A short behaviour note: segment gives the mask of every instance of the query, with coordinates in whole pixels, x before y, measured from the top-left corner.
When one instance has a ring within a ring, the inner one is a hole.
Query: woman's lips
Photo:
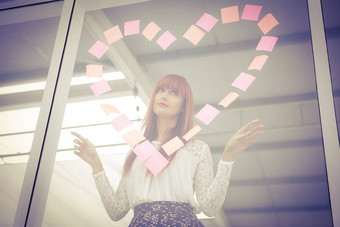
[[[168,105],[164,103],[160,102],[159,105],[159,106],[164,107],[168,107]]]

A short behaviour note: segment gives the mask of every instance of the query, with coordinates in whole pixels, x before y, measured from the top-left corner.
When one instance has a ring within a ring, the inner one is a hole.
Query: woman
[[[153,92],[143,124],[144,135],[171,163],[156,176],[152,175],[142,162],[136,159],[134,152],[130,152],[124,164],[122,178],[116,191],[112,189],[105,174],[102,164],[92,144],[87,139],[72,131],[72,134],[79,138],[74,140],[75,153],[92,167],[94,179],[105,208],[112,220],[117,221],[124,217],[131,207],[134,211],[134,216],[129,226],[204,226],[194,214],[201,211],[209,216],[214,216],[222,206],[226,193],[234,160],[239,153],[255,143],[254,138],[262,133],[259,131],[263,126],[252,127],[257,123],[257,119],[249,123],[235,133],[226,145],[221,159],[218,165],[217,174],[213,178],[213,168],[211,152],[208,145],[201,141],[192,139],[185,143],[185,146],[168,157],[160,146],[176,136],[181,137],[193,127],[193,99],[191,89],[185,78],[174,74],[164,76],[158,81]]]

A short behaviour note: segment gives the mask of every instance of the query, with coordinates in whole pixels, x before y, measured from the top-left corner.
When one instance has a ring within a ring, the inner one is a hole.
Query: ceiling
[[[109,82],[113,91],[102,98],[111,98],[135,94],[133,90],[137,84],[138,94],[146,102],[152,86],[165,74],[174,73],[186,77],[193,90],[196,113],[206,104],[213,105],[222,112],[207,126],[195,121],[203,128],[196,138],[208,143],[211,148],[215,169],[222,154],[223,148],[232,134],[250,120],[258,118],[265,127],[256,144],[239,156],[234,166],[227,196],[221,211],[215,218],[202,220],[206,226],[332,226],[318,106],[308,12],[306,1],[281,1],[259,0],[246,1],[202,0],[158,0],[90,11],[86,13],[77,54],[74,76],[84,75],[86,64],[102,64],[105,71],[120,70],[127,76],[126,80]],[[44,80],[47,74],[62,8],[62,1],[21,8],[0,12],[0,17],[7,19],[0,23],[0,49],[2,53],[0,64],[0,85],[4,86]],[[79,160],[56,162],[45,212],[43,226],[127,226],[132,215],[131,211],[121,222],[112,223],[102,206],[88,167]],[[270,13],[280,22],[267,35],[279,37],[272,52],[256,51],[256,46],[263,34],[254,21],[243,20],[222,25],[220,12],[221,8],[238,5],[240,16],[246,3],[263,6],[258,20]],[[0,199],[2,203],[0,210],[0,225],[11,227],[25,171],[25,164],[0,164]],[[151,42],[140,34],[126,37],[110,45],[109,51],[99,60],[87,52],[96,40],[105,41],[103,32],[117,24],[123,32],[124,22],[140,19],[140,31],[152,20],[162,29]],[[43,90],[0,96],[0,111],[4,111],[40,106]],[[196,22],[204,13],[208,13],[220,20],[196,46],[182,37],[188,28]],[[113,186],[117,186],[125,154],[120,153],[113,155],[103,155],[102,159]],[[336,16],[327,18],[328,47],[334,51],[329,54],[339,53],[340,21]],[[69,103],[94,99],[86,85],[70,88]],[[244,92],[230,85],[242,71],[256,77],[256,81]],[[167,29],[178,39],[164,51],[155,40]],[[270,57],[261,70],[246,70],[253,58],[264,53]],[[231,91],[238,92],[241,96],[226,108],[216,105]],[[333,78],[336,109],[339,105],[339,76]],[[323,5],[330,15],[336,11],[334,5]],[[18,130],[17,134],[33,134],[34,128],[26,130]],[[0,137],[7,139],[17,135],[4,132]],[[339,75],[338,64],[332,68],[332,75]],[[66,133],[69,129],[64,128],[62,133]],[[107,147],[113,142],[107,141]]]

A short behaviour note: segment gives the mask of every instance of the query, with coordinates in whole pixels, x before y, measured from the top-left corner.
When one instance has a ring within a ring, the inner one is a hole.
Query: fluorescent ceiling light
[[[0,88],[0,95],[10,94],[23,92],[39,90],[43,90],[45,87],[46,82],[44,81],[40,82],[38,82],[22,84],[9,86],[5,86]]]
[[[0,164],[14,164],[27,163],[29,158],[29,155],[17,155],[19,156],[6,157],[2,159],[2,163]]]
[[[123,153],[123,158],[122,162],[124,163],[125,157],[130,150],[130,147],[127,145],[121,145],[117,146],[110,146],[106,147],[96,148],[96,150],[99,156],[102,157],[108,156],[115,157],[116,159],[118,158],[114,156],[122,155]],[[65,151],[57,152],[56,157],[56,161],[64,161],[79,160],[80,158],[72,152],[74,151],[72,150],[68,151]]]
[[[113,104],[121,113],[125,113],[129,119],[133,120],[131,128],[139,129],[141,126],[141,121],[146,113],[147,107],[139,97],[131,96],[85,101],[72,103],[68,103],[65,110],[63,124],[59,139],[58,149],[56,161],[75,160],[79,158],[73,152],[74,138],[69,131],[75,131],[81,134],[90,140],[97,148],[99,155],[115,155],[127,153],[130,149],[126,143],[110,124],[113,115],[107,116],[100,107],[100,103]],[[23,155],[19,153],[29,153],[33,140],[35,128],[38,118],[40,107],[29,108],[0,112],[0,145],[0,155],[14,155],[0,158],[0,165],[7,163],[9,164],[20,163],[26,163],[28,159],[28,155]],[[139,111],[136,110],[136,106],[139,106]],[[122,157],[125,158],[124,154]]]
[[[78,85],[86,84],[90,84],[96,82],[100,80],[102,80],[102,78],[88,78],[85,76],[79,76],[77,77],[73,77],[71,81],[71,86]],[[125,79],[125,78],[124,74],[120,71],[116,71],[118,72],[113,72],[105,73],[103,74],[103,78],[107,81],[111,81],[116,80]]]
[[[28,83],[9,86],[0,87],[0,95],[10,94],[24,92],[32,91],[41,90],[45,89],[46,81],[41,81],[39,82]],[[71,86],[86,84],[90,84],[98,81],[102,79],[103,78],[88,78],[85,76],[79,76],[77,77],[72,77],[71,84]],[[110,81],[124,79],[125,77],[123,73],[119,71],[115,72],[104,73],[103,77],[106,81]]]

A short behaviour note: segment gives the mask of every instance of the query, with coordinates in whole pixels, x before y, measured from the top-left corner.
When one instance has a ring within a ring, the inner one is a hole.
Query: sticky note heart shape
[[[247,21],[254,22],[262,32],[263,36],[258,38],[260,39],[254,51],[260,52],[261,55],[256,54],[245,72],[240,72],[234,79],[231,85],[232,87],[240,90],[240,92],[245,92],[251,85],[255,81],[256,77],[248,73],[248,71],[255,70],[260,71],[268,58],[268,52],[272,51],[277,42],[278,38],[267,34],[280,23],[275,18],[270,12],[259,20],[260,14],[263,6],[247,4],[241,7],[237,5],[221,8],[220,15],[215,16],[205,12],[193,19],[193,23],[188,25],[188,29],[184,31],[182,37],[177,37],[170,31],[166,28],[162,28],[153,20],[148,21],[141,23],[140,20],[128,21],[121,25],[116,25],[109,29],[103,32],[108,45],[98,39],[88,51],[91,54],[99,60],[105,53],[110,51],[109,45],[127,36],[133,35],[136,36],[140,35],[145,37],[149,42],[153,42],[165,51],[173,45],[179,38],[183,38],[195,46],[199,44],[216,25],[225,26],[231,23],[237,23],[241,21]],[[134,148],[134,151],[141,160],[146,161],[145,166],[155,175],[159,174],[168,165],[168,161],[159,152],[154,150],[150,142],[146,140],[141,144]],[[227,107],[241,95],[236,92],[229,92],[229,94],[221,99],[215,106],[207,104],[202,107],[195,116],[199,120],[206,126],[220,113],[219,106]],[[182,138],[176,137],[168,141],[163,147],[164,151],[170,155],[180,149],[202,129],[196,125],[182,136]],[[146,139],[139,133],[135,131],[131,131],[123,135],[124,140],[133,148],[137,143]],[[111,122],[112,126],[119,132],[132,124],[123,113]],[[102,81],[90,86],[96,97],[110,90],[108,84]],[[87,65],[88,76],[101,76],[103,68],[97,65]],[[115,108],[109,107],[111,109],[105,108],[106,112],[115,112]],[[140,24],[148,24],[144,28],[140,28]],[[123,27],[124,37],[121,31]]]

